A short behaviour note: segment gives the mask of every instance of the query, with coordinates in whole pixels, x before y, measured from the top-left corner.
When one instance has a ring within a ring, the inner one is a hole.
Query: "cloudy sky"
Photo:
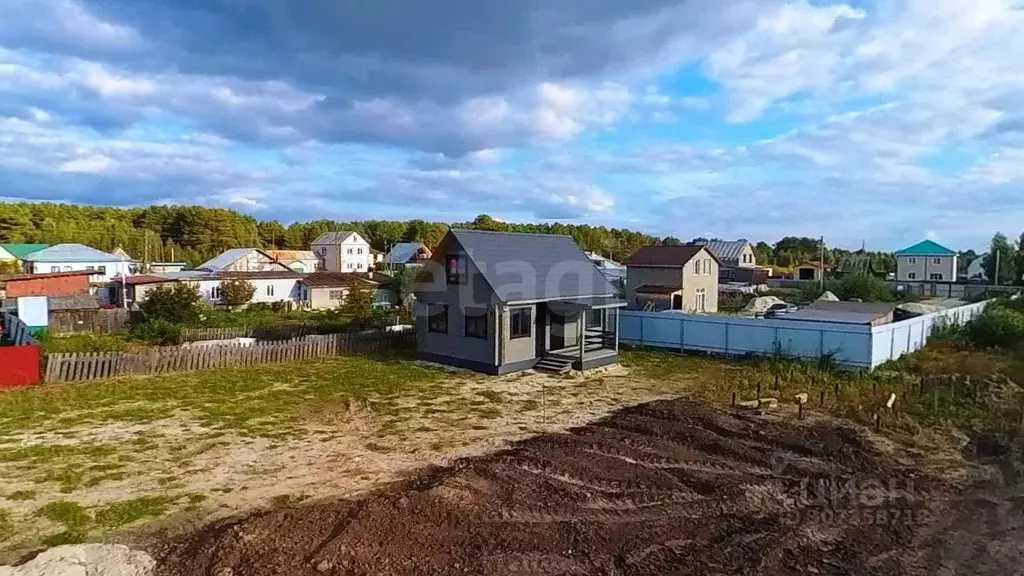
[[[482,213],[517,221],[561,220],[635,228],[659,235],[740,237],[774,240],[784,235],[825,235],[831,244],[893,249],[929,236],[958,249],[981,248],[996,229],[1016,237],[1024,225],[1024,0],[875,0],[843,2],[767,0],[0,0],[0,198],[119,205],[190,203],[236,208],[265,219],[421,218],[457,221]]]

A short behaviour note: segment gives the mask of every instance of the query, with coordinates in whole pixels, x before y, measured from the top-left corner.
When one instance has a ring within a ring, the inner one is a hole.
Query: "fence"
[[[183,328],[180,332],[180,342],[194,342],[214,340],[223,340],[252,337],[254,329],[247,327],[240,328]]]
[[[133,375],[148,375],[229,367],[245,367],[342,355],[346,353],[364,353],[412,345],[415,341],[415,332],[411,328],[400,331],[312,336],[285,342],[269,342],[243,346],[201,347],[160,347],[137,353],[96,353],[48,354],[45,375],[45,382],[77,382]]]
[[[35,384],[40,381],[40,367],[41,349],[31,335],[27,326],[18,317],[5,312],[2,317],[3,333],[3,339],[9,340],[12,345],[0,347],[0,388],[14,387]]]
[[[765,319],[624,310],[620,312],[620,342],[628,344],[732,355],[769,355],[781,353],[787,356],[813,360],[832,355],[838,365],[849,368],[869,369],[903,354],[923,347],[935,325],[949,322],[962,323],[980,313],[986,302],[946,310],[896,323],[875,327],[867,325],[827,323],[823,322]]]
[[[55,335],[64,335],[78,333],[112,333],[122,331],[127,327],[130,314],[128,310],[120,309],[94,309],[92,310],[50,310],[49,315],[48,333]]]

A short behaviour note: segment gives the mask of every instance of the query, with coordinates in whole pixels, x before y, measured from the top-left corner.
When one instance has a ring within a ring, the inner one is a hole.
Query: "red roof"
[[[98,271],[69,271],[29,274],[10,274],[4,275],[0,274],[0,282],[5,282],[42,279],[75,276],[88,276],[98,274]]]
[[[126,285],[140,285],[156,283],[172,282],[177,281],[164,277],[152,275],[136,275],[127,277],[125,281]],[[121,283],[119,279],[116,283]]]

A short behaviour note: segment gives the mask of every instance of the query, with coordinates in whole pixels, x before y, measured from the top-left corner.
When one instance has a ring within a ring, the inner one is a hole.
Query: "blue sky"
[[[0,0],[0,198],[128,206],[178,202],[231,207],[266,219],[419,218],[458,222],[484,212],[509,221],[567,221],[639,229],[655,235],[741,237],[772,242],[784,235],[825,236],[832,245],[895,249],[928,237],[957,249],[982,248],[996,230],[1015,238],[1024,228],[1024,20],[1021,0],[875,0],[868,2],[760,0],[632,0],[524,0],[501,3],[472,0],[291,2],[279,0]]]

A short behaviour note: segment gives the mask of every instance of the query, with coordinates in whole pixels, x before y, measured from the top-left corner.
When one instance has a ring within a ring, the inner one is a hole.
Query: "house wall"
[[[537,305],[532,305],[509,307],[502,315],[502,328],[501,333],[503,338],[502,355],[502,364],[532,360],[536,358],[536,345],[538,336],[537,317]],[[532,308],[531,320],[531,334],[529,338],[511,339],[510,319],[512,310],[521,308]],[[549,322],[545,322],[545,326],[550,326]]]
[[[325,270],[336,272],[365,272],[370,269],[373,262],[369,243],[358,234],[353,234],[341,244],[312,244],[311,249],[323,263]]]
[[[638,305],[636,290],[638,286],[648,284],[653,285],[682,286],[682,270],[677,267],[650,267],[628,266],[627,271],[625,296],[628,303],[634,306]]]
[[[580,319],[580,314],[569,316],[566,315],[564,325],[549,322],[550,328],[550,335],[553,337],[560,335],[564,337],[565,343],[565,347],[570,347],[577,346],[579,342],[578,326]]]
[[[741,252],[737,266],[741,268],[754,268],[756,265],[756,259],[754,251],[751,245],[747,244]],[[744,254],[746,257],[744,260]]]
[[[250,303],[268,303],[288,301],[301,301],[301,291],[297,278],[287,279],[245,279],[257,289]],[[197,286],[204,302],[213,305],[219,304],[221,299],[214,297],[213,288],[221,286],[221,280],[198,280],[190,282]],[[267,295],[267,286],[273,286],[273,295]]]
[[[683,269],[682,300],[683,310],[691,312],[718,313],[719,264],[706,250],[697,254]],[[698,310],[696,306],[696,298],[698,289],[703,289],[705,293],[704,310]],[[695,270],[694,263],[701,262],[699,275]]]
[[[468,279],[465,285],[447,285],[443,266],[435,262],[427,263],[425,270],[429,272],[433,281],[420,283],[417,287],[416,326],[418,351],[429,359],[435,359],[443,362],[445,358],[457,359],[476,369],[496,370],[499,363],[496,359],[496,352],[498,313],[493,293],[480,271],[457,242],[452,241],[446,250],[446,254],[458,254],[468,259]],[[488,309],[488,339],[465,338],[465,307],[482,307]],[[448,304],[448,334],[429,333],[428,305],[432,304]],[[502,314],[503,327],[502,334],[508,334],[508,314]]]
[[[306,288],[306,300],[310,308],[315,310],[322,309],[332,309],[341,306],[348,292],[347,288],[338,287],[334,288],[317,287]],[[330,299],[330,292],[342,291],[342,300]]]
[[[309,273],[313,272],[317,269],[319,262],[318,258],[315,260],[300,260],[287,262],[286,265],[289,269],[299,273]]]
[[[897,281],[931,281],[931,274],[941,274],[942,277],[933,280],[949,282],[956,281],[957,261],[957,256],[908,256],[898,255],[897,260]]]
[[[245,256],[237,260],[228,266],[222,269],[222,271],[248,272],[271,271],[282,271],[287,268],[256,250],[253,250]]]
[[[101,266],[105,267],[105,273],[97,273],[89,276],[89,282],[96,283],[110,282],[118,274],[131,275],[130,267],[131,263],[118,261],[110,262],[45,262],[25,261],[26,273],[42,273],[72,271],[84,271],[89,269],[98,270]]]
[[[82,275],[77,276],[66,276],[50,278],[38,278],[19,280],[6,281],[5,298],[15,298],[23,296],[65,296],[89,292],[89,277]]]
[[[806,266],[799,266],[793,269],[793,279],[802,279],[801,271],[806,274],[809,270],[813,277],[807,279],[807,280],[820,281],[822,276],[823,271],[820,267]]]
[[[2,247],[0,247],[0,262],[17,261],[17,258]]]

